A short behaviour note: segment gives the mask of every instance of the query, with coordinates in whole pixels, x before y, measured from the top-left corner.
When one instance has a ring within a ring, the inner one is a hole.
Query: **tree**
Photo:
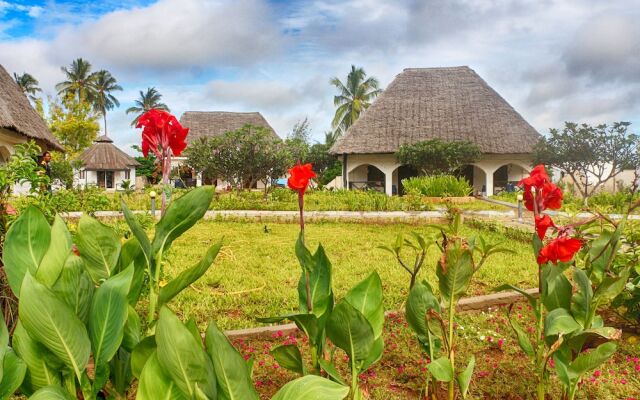
[[[473,143],[466,141],[444,141],[440,139],[432,139],[411,144],[402,145],[396,153],[396,157],[401,164],[412,166],[423,175],[452,174],[456,172],[461,166],[477,161],[481,154],[480,149]]]
[[[617,122],[610,126],[603,124],[595,126],[566,122],[563,130],[551,129],[549,137],[542,137],[534,148],[534,163],[558,168],[570,177],[584,201],[584,206],[588,205],[588,198],[608,180],[613,179],[625,169],[636,169],[640,160],[638,153],[638,147],[640,143],[638,136],[628,132],[629,122]]]
[[[142,156],[143,155],[134,157],[140,164],[136,169],[136,176],[144,176],[149,184],[157,184],[162,173],[161,167],[157,161],[157,157],[150,151],[146,157]],[[132,148],[142,154],[142,148],[138,145],[133,145]]]
[[[366,74],[363,68],[356,68],[353,64],[345,82],[343,84],[338,77],[331,78],[330,83],[338,89],[339,94],[334,97],[334,104],[337,108],[332,123],[332,127],[336,130],[344,132],[358,119],[362,111],[368,108],[372,102],[382,91],[379,87],[379,83],[377,79],[373,77],[366,78]]]
[[[333,155],[328,152],[335,142],[336,138],[335,132],[326,132],[324,143],[316,143],[311,146],[304,162],[313,164],[314,170],[317,175],[317,180],[320,185],[325,185],[332,181],[336,176],[340,176],[342,173],[342,163]]]
[[[132,113],[136,115],[130,126],[136,126],[141,115],[152,109],[156,109],[169,112],[170,111],[167,105],[161,102],[162,95],[157,90],[155,87],[149,87],[146,92],[140,91],[139,93],[140,97],[135,102],[136,105],[131,107],[126,110],[126,114]]]
[[[39,84],[38,80],[34,78],[31,74],[25,72],[21,75],[14,73],[14,78],[16,82],[22,91],[34,104],[37,100],[36,94],[42,91],[40,87],[38,86]]]
[[[95,140],[100,129],[96,116],[92,109],[92,106],[86,101],[79,101],[74,97],[68,97],[61,102],[55,101],[50,101],[50,115],[48,119],[50,130],[65,148],[68,158],[72,159],[81,152],[90,146]]]
[[[310,140],[311,132],[310,125],[307,117],[305,117],[304,120],[296,122],[293,127],[291,133],[287,137],[288,140],[296,141],[304,143],[309,144]]]
[[[51,182],[59,181],[67,190],[73,188],[74,174],[74,167],[78,169],[81,165],[81,162],[71,162],[67,159],[65,159],[65,155],[59,152],[52,152],[52,159],[50,163],[51,173]]]
[[[81,58],[77,58],[69,67],[61,67],[62,72],[66,75],[66,80],[57,84],[56,89],[63,98],[76,97],[78,102],[85,101],[93,102],[95,95],[95,91],[94,82],[96,78],[96,73],[91,73],[92,66],[91,63]]]
[[[116,107],[120,106],[118,99],[110,92],[117,91],[121,91],[122,87],[118,85],[116,80],[109,71],[103,70],[99,70],[96,74],[93,84],[93,89],[95,93],[95,97],[93,103],[94,109],[102,115],[104,123],[104,134],[107,135],[107,125],[106,114],[107,110],[111,110]]]

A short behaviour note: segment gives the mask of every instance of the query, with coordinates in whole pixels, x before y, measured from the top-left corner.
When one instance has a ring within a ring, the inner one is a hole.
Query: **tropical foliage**
[[[334,96],[334,104],[337,108],[332,123],[333,129],[344,133],[359,117],[362,112],[368,108],[373,101],[382,91],[379,87],[379,81],[374,77],[368,77],[363,68],[357,68],[353,64],[344,84],[337,76],[331,79],[330,84],[338,89],[338,94]]]
[[[24,94],[33,102],[37,100],[36,96],[38,92],[43,92],[39,86],[39,81],[30,74],[25,72],[19,76],[17,73],[13,73],[14,79]]]
[[[136,115],[131,124],[131,126],[137,126],[139,119],[144,113],[154,109],[170,112],[170,111],[167,105],[161,102],[162,96],[155,87],[148,87],[146,92],[140,91],[139,94],[139,98],[134,101],[135,106],[129,107],[126,111],[127,114],[134,114]]]
[[[434,176],[421,176],[404,179],[402,183],[406,194],[417,196],[440,197],[460,197],[472,195],[473,188],[469,182],[463,177],[457,177],[449,175],[436,175]]]
[[[118,99],[111,93],[115,91],[121,91],[122,87],[118,85],[116,80],[109,71],[101,70],[96,73],[93,83],[94,95],[93,105],[96,111],[102,115],[104,123],[104,134],[107,135],[107,122],[106,115],[107,111],[120,106]]]
[[[446,141],[439,139],[433,139],[410,144],[401,145],[396,153],[396,157],[401,164],[411,166],[424,175],[453,174],[457,172],[463,165],[475,162],[481,155],[480,149],[473,143],[466,141]]]

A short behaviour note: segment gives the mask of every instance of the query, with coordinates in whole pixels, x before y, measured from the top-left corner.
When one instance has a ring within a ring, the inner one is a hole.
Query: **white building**
[[[83,165],[74,172],[74,186],[84,187],[91,186],[96,186],[109,191],[121,190],[123,181],[127,180],[133,185],[136,180],[136,167],[140,165],[139,162],[114,145],[112,140],[108,136],[104,135],[95,140],[94,144],[83,152],[78,159]]]
[[[389,194],[403,193],[402,179],[417,175],[411,167],[399,164],[394,154],[401,145],[437,138],[450,141],[459,140],[469,141],[477,145],[483,153],[477,162],[462,168],[461,174],[473,184],[474,192],[492,195],[495,191],[503,189],[525,177],[531,167],[531,149],[540,137],[539,133],[474,71],[467,66],[446,68],[414,68],[406,69],[396,77],[375,101],[331,148],[331,153],[341,157],[343,164],[342,184],[346,189],[376,188]]]

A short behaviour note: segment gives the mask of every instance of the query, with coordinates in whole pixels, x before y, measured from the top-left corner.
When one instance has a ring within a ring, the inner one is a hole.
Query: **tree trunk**
[[[107,136],[107,124],[106,115],[106,111],[103,111],[104,128],[104,135]]]

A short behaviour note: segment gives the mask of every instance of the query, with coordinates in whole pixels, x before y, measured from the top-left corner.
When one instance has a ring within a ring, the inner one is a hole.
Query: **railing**
[[[349,189],[354,190],[360,190],[364,191],[369,190],[375,190],[380,192],[385,193],[385,185],[384,181],[349,181]]]

